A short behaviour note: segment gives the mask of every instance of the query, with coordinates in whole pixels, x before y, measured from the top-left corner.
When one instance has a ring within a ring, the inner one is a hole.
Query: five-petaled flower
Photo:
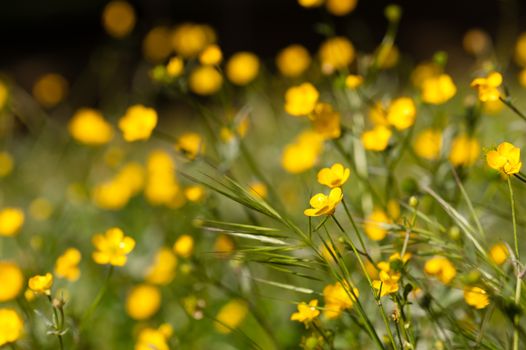
[[[479,99],[483,102],[494,101],[498,100],[500,96],[499,88],[502,83],[503,79],[501,74],[497,72],[491,72],[484,78],[477,78],[472,81],[471,86],[477,90]]]
[[[512,144],[507,142],[503,142],[494,150],[487,152],[486,156],[487,164],[492,168],[497,170],[506,175],[510,175],[518,173],[522,167],[522,163],[520,159],[520,149]]]
[[[307,216],[311,216],[332,215],[334,212],[337,205],[341,202],[343,198],[343,194],[341,188],[337,187],[332,189],[328,195],[322,194],[324,193],[319,193],[313,196],[310,201],[311,208],[304,210],[304,214]]]
[[[94,261],[98,264],[104,265],[105,264],[109,264],[115,266],[124,266],[127,261],[127,255],[135,248],[135,241],[130,237],[124,235],[123,231],[119,228],[109,228],[105,234],[97,234],[93,237],[92,242],[96,249],[92,256]]]
[[[318,299],[314,299],[309,302],[309,304],[302,302],[297,305],[298,312],[292,314],[290,320],[297,321],[306,324],[311,322],[319,316],[320,312],[317,307],[318,303]]]
[[[324,168],[319,171],[317,175],[317,179],[320,184],[325,185],[331,188],[340,187],[346,182],[350,175],[350,169],[346,168],[340,163],[335,163],[329,168]]]

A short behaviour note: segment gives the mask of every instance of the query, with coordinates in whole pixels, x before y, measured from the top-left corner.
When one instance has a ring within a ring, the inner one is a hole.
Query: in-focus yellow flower
[[[9,91],[7,86],[4,82],[0,80],[0,111],[3,110],[3,109],[7,103],[9,95]]]
[[[430,129],[425,129],[416,136],[415,141],[413,147],[416,154],[421,157],[425,159],[432,160],[437,160],[440,154],[442,147],[442,132],[438,130]]]
[[[297,44],[293,44],[281,50],[278,54],[276,58],[276,65],[278,69],[283,76],[290,77],[297,77],[301,75],[309,66],[311,62],[311,58],[309,53],[306,48],[301,45]]]
[[[238,52],[231,57],[228,61],[226,65],[226,75],[231,82],[237,85],[243,86],[248,84],[254,80],[257,76],[259,72],[259,65],[260,67],[259,59],[256,55],[250,52]]]
[[[309,118],[312,123],[313,130],[326,139],[335,139],[340,137],[341,131],[340,118],[341,120],[340,113],[336,112],[330,104],[321,102],[316,104],[313,112],[309,114]]]
[[[323,290],[323,294],[325,302],[324,313],[325,317],[329,319],[334,319],[340,316],[343,311],[347,309],[351,309],[355,302],[357,297],[359,297],[359,292],[357,288],[352,288],[347,284],[344,286],[341,282],[337,282],[334,284],[330,284],[326,286]]]
[[[335,163],[329,168],[324,168],[319,171],[317,175],[317,179],[320,184],[325,185],[331,188],[340,187],[346,182],[350,175],[350,169],[345,167],[339,163]]]
[[[184,189],[184,194],[187,199],[192,202],[198,202],[202,200],[204,198],[205,194],[205,190],[203,186],[199,185],[191,185],[193,186],[189,186]]]
[[[457,90],[455,85],[452,79],[449,75],[445,74],[434,76],[428,78],[424,80],[421,87],[422,91],[422,100],[427,103],[437,105],[445,103],[449,100],[455,95]]]
[[[172,48],[171,44],[170,31],[169,27],[163,26],[156,26],[149,31],[145,37],[142,44],[143,53],[147,60],[153,63],[159,63],[163,61],[170,55]]]
[[[109,264],[115,266],[124,266],[127,261],[127,255],[135,248],[135,242],[131,237],[125,236],[123,232],[120,228],[115,227],[107,230],[105,234],[97,234],[92,237],[92,242],[96,249],[96,250],[92,255],[94,261],[98,264],[104,265]]]
[[[523,67],[526,67],[526,32],[523,32],[519,37],[516,44],[515,51],[515,60],[517,64]]]
[[[235,250],[235,244],[231,237],[225,234],[220,234],[217,238],[214,243],[214,252],[218,254],[219,254],[220,257],[223,256],[227,255],[231,253]]]
[[[188,258],[192,255],[194,248],[194,241],[192,237],[192,236],[185,234],[179,237],[174,244],[173,249],[176,254],[177,255],[184,258]]]
[[[87,145],[100,145],[108,143],[113,137],[113,128],[104,118],[100,112],[96,110],[88,108],[80,108],[73,116],[68,125],[69,134],[77,141]]]
[[[51,293],[51,288],[53,284],[53,276],[51,273],[47,273],[44,275],[36,275],[30,278],[28,282],[29,287],[34,293],[39,294],[43,294],[50,295]]]
[[[289,114],[295,116],[303,116],[307,115],[313,111],[315,107],[319,97],[319,93],[317,89],[310,83],[303,83],[303,84],[289,88],[285,94],[285,111]]]
[[[480,101],[484,102],[489,101],[493,101],[498,100],[501,95],[499,88],[501,86],[503,79],[501,74],[497,72],[491,72],[484,78],[477,78],[472,81],[471,86],[477,90]]]
[[[466,287],[464,290],[464,298],[467,304],[477,309],[483,309],[490,304],[488,293],[485,290],[479,287]]]
[[[161,247],[157,252],[155,256],[153,264],[149,267],[145,277],[146,281],[153,284],[162,285],[167,285],[174,279],[177,265],[177,259],[171,249],[165,247]]]
[[[362,76],[358,75],[353,75],[351,74],[346,77],[345,83],[347,87],[348,88],[354,90],[360,86],[362,85],[364,80]]]
[[[25,216],[23,211],[21,209],[8,207],[0,210],[0,236],[13,236],[17,234],[21,228],[24,223]]]
[[[378,291],[379,291],[380,297],[394,293],[396,293],[399,289],[399,282],[401,275],[400,273],[390,268],[390,264],[387,262],[378,262],[379,276],[378,274],[379,279],[372,281],[372,287]]]
[[[424,268],[425,273],[431,276],[435,276],[443,283],[447,285],[451,282],[456,275],[456,270],[454,266],[446,257],[440,256],[436,256],[426,261]]]
[[[216,317],[217,322],[215,322],[214,326],[217,331],[221,333],[226,334],[239,327],[246,317],[248,313],[248,306],[246,302],[239,299],[235,299],[230,301],[221,308],[218,313]]]
[[[12,156],[7,152],[5,151],[1,151],[0,154],[0,178],[3,177],[8,176],[12,171],[14,167],[14,160]]]
[[[249,184],[249,190],[252,195],[259,198],[266,198],[268,193],[268,190],[265,184],[259,181],[254,181]]]
[[[398,130],[404,130],[408,128],[413,125],[415,120],[416,114],[416,108],[414,102],[411,98],[407,97],[402,97],[396,99],[392,101],[387,111],[387,121],[392,125]]]
[[[336,70],[346,68],[354,60],[355,54],[355,50],[351,42],[346,37],[332,37],[323,42],[319,50],[319,55],[322,66],[322,71],[326,74],[331,74]]]
[[[176,56],[171,58],[168,62],[166,66],[166,74],[171,78],[175,78],[179,76],[183,73],[184,67],[184,62],[182,58],[178,56]]]
[[[498,265],[502,265],[508,258],[509,256],[509,252],[507,246],[503,243],[499,243],[492,245],[491,249],[490,247],[489,255],[491,259],[494,263]]]
[[[223,59],[222,52],[219,46],[215,44],[213,44],[208,46],[200,53],[199,60],[202,65],[219,65]]]
[[[323,4],[324,0],[298,0],[299,5],[306,8],[309,8],[321,6]]]
[[[119,127],[123,134],[123,138],[128,142],[130,142],[149,139],[151,134],[157,123],[158,118],[157,113],[153,108],[149,108],[142,105],[134,105],[129,107],[123,117],[120,118],[119,123]]]
[[[7,344],[13,343],[22,337],[24,326],[23,321],[21,317],[14,309],[6,308],[0,308],[0,348]]]
[[[387,215],[382,209],[376,208],[366,219],[364,224],[364,228],[365,232],[369,238],[375,241],[379,241],[384,239],[388,233],[388,229],[384,226],[392,223],[392,222]]]
[[[290,320],[297,321],[306,324],[310,323],[314,320],[319,316],[320,312],[318,308],[318,299],[313,299],[308,303],[302,302],[297,305],[298,312],[292,313]]]
[[[392,131],[388,127],[381,125],[377,125],[371,130],[367,131],[362,134],[361,139],[363,145],[366,150],[377,151],[382,151],[386,149],[392,134]]]
[[[326,5],[327,10],[332,14],[338,16],[343,16],[348,14],[354,10],[357,4],[358,0],[327,0]]]
[[[341,202],[343,198],[343,194],[341,188],[337,187],[332,189],[328,195],[321,193],[316,194],[311,198],[309,203],[312,208],[306,209],[304,211],[305,216],[311,216],[332,215],[334,212],[337,205]]]
[[[520,159],[520,149],[512,144],[507,142],[503,142],[494,150],[487,152],[486,157],[487,164],[492,168],[506,175],[510,175],[514,174],[519,173],[522,166],[522,163]]]
[[[295,139],[293,143],[286,145],[283,152],[281,162],[283,168],[288,172],[294,174],[300,173],[310,169],[316,165],[319,156],[323,150],[323,137],[313,131],[308,130],[303,132]]]
[[[191,23],[184,23],[174,29],[171,39],[174,50],[179,54],[185,58],[190,58],[195,57],[209,45],[214,43],[216,40],[216,35],[211,26]]]
[[[178,151],[182,152],[190,159],[195,159],[197,155],[204,153],[205,147],[204,141],[200,134],[192,132],[188,132],[181,135],[177,140],[175,147]]]
[[[171,336],[173,332],[172,328],[168,323],[163,324],[157,329],[147,327],[140,330],[138,336],[137,342],[136,342],[134,350],[170,350],[168,340]]]
[[[68,84],[66,80],[62,76],[58,74],[50,73],[42,76],[37,80],[33,86],[32,93],[36,100],[43,106],[47,108],[51,108],[55,106],[63,100],[67,93]]]
[[[460,135],[455,137],[452,144],[449,156],[449,159],[453,165],[458,166],[464,165],[465,166],[469,166],[475,163],[479,156],[480,152],[480,146],[479,142],[476,138],[465,135]]]
[[[79,264],[81,260],[81,254],[79,250],[75,248],[68,248],[57,260],[55,264],[55,275],[60,278],[64,278],[70,281],[76,281],[80,277],[80,273]]]
[[[218,91],[221,87],[223,82],[223,78],[221,74],[212,66],[200,66],[192,71],[189,78],[189,86],[191,91],[199,95],[206,96],[212,95]]]
[[[0,261],[0,302],[5,302],[16,298],[22,289],[24,284],[24,277],[22,272],[20,268],[15,263],[7,261]]]
[[[134,8],[127,2],[119,0],[114,0],[107,4],[103,11],[102,18],[103,25],[108,34],[116,38],[122,38],[131,32],[135,25],[136,20]]]
[[[127,315],[136,320],[144,320],[149,318],[159,310],[161,303],[161,294],[159,288],[146,284],[140,284],[132,288],[127,297],[125,305]]]

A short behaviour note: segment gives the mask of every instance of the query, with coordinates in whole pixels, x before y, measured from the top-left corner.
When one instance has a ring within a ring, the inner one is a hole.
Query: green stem
[[[110,266],[103,285],[100,289],[97,295],[92,303],[88,308],[84,314],[81,320],[81,326],[79,327],[81,330],[86,323],[85,322],[89,320],[104,296],[108,287],[109,283],[109,281],[112,275],[114,270],[114,266],[110,264]]]
[[[50,302],[53,312],[53,326],[55,331],[57,332],[57,336],[59,343],[60,350],[63,350],[64,348],[62,335],[59,333],[62,332],[62,328],[61,324],[63,323],[59,320],[58,312],[57,314],[57,309],[53,304],[53,300],[51,296],[47,294],[48,301]]]
[[[509,108],[517,115],[525,121],[526,121],[526,115],[519,110],[508,98],[504,98],[501,96],[499,96],[499,100],[502,102]]]
[[[507,179],[510,196],[510,201],[512,212],[513,233],[514,237],[514,243],[516,263],[516,283],[515,296],[514,301],[518,309],[520,308],[520,300],[522,283],[521,279],[522,273],[520,266],[520,258],[518,241],[517,228],[516,216],[514,195],[510,176]],[[518,310],[514,317],[514,325],[515,327],[513,335],[513,350],[519,350],[519,335],[520,313]]]

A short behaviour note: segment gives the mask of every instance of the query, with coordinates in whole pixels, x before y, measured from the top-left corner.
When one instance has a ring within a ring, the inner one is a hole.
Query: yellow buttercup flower
[[[479,287],[466,287],[464,290],[464,298],[467,304],[477,309],[483,309],[490,304],[488,293],[485,290]]]
[[[191,185],[193,186],[189,186],[184,189],[184,194],[187,199],[192,202],[198,202],[202,200],[204,198],[205,194],[205,190],[203,186],[199,185]]]
[[[503,142],[494,150],[487,152],[486,157],[487,164],[492,168],[506,175],[512,175],[520,172],[522,165],[520,158],[520,149],[512,144],[507,142]]]
[[[6,151],[2,151],[1,153],[0,151],[0,178],[3,177],[8,176],[12,171],[14,167],[14,160],[12,156],[7,152]]]
[[[366,150],[377,151],[382,151],[386,149],[392,134],[392,131],[388,127],[381,125],[377,125],[371,130],[367,131],[362,134],[361,139],[363,145]]]
[[[438,130],[430,129],[425,129],[419,133],[416,137],[413,147],[416,154],[421,157],[425,159],[432,160],[437,160],[440,154],[442,147],[442,132]]]
[[[323,143],[324,139],[317,133],[309,130],[303,132],[290,144],[286,145],[282,154],[281,165],[288,172],[294,174],[300,173],[310,169],[316,165],[319,156],[323,150]]]
[[[515,48],[515,60],[517,64],[523,67],[526,67],[526,31],[519,36]]]
[[[346,37],[332,37],[323,42],[319,50],[319,55],[322,66],[322,71],[327,74],[330,74],[336,70],[346,68],[354,60],[355,54],[355,50],[351,42]]]
[[[87,145],[100,145],[108,143],[113,137],[113,128],[104,118],[100,112],[96,110],[88,108],[80,108],[74,115],[68,124],[68,130],[72,137],[77,141]]]
[[[297,44],[293,44],[281,50],[278,54],[276,58],[276,65],[278,69],[283,76],[290,77],[297,77],[304,73],[309,66],[311,62],[311,58],[309,53],[306,48],[301,45]]]
[[[68,248],[57,260],[55,264],[55,275],[60,278],[64,278],[70,281],[76,281],[80,276],[80,270],[78,266],[81,260],[81,254],[79,250],[75,248]]]
[[[469,166],[473,164],[477,160],[480,153],[480,144],[476,138],[465,135],[459,135],[453,139],[453,141],[449,155],[449,159],[453,165],[458,166],[464,165],[465,166]]]
[[[249,190],[253,196],[260,198],[266,198],[268,193],[268,190],[265,184],[259,181],[254,181],[249,184]]]
[[[364,228],[365,232],[369,238],[375,241],[383,240],[386,236],[389,230],[384,226],[387,224],[391,224],[392,222],[384,211],[378,208],[376,208],[366,219],[364,224]]]
[[[341,114],[335,111],[331,105],[327,103],[317,103],[313,111],[309,116],[312,123],[313,130],[326,139],[334,139],[339,138],[341,134],[340,115]]]
[[[319,171],[317,175],[317,179],[320,184],[325,185],[331,188],[340,187],[346,182],[350,175],[350,169],[345,167],[339,163],[335,163],[329,168],[324,168]]]
[[[6,308],[0,308],[0,348],[7,344],[13,343],[22,337],[24,326],[23,321],[21,317],[14,309]]]
[[[228,61],[226,65],[226,75],[231,82],[237,85],[243,86],[248,84],[254,80],[258,74],[260,65],[258,57],[254,54],[250,52],[238,52],[231,57]]]
[[[414,86],[418,88],[422,88],[423,84],[430,79],[436,79],[436,77],[441,76],[442,72],[442,68],[438,64],[434,62],[424,62],[417,65],[411,74],[411,81]]]
[[[24,284],[24,277],[22,272],[20,268],[15,263],[7,261],[0,261],[0,302],[5,302],[16,298],[22,289]]]
[[[146,59],[153,63],[159,63],[165,60],[170,54],[172,50],[170,34],[170,29],[166,26],[156,26],[149,31],[145,37],[142,44],[143,53]]]
[[[485,102],[490,101],[494,101],[499,99],[501,95],[499,88],[501,86],[503,79],[501,74],[497,72],[491,72],[484,78],[477,78],[472,81],[471,86],[477,90],[480,101]]]
[[[443,283],[447,285],[451,282],[456,275],[456,270],[454,266],[446,257],[440,256],[436,256],[426,261],[424,268],[425,273],[431,276],[435,276]]]
[[[214,246],[213,251],[218,254],[219,254],[219,257],[227,255],[231,253],[235,250],[235,244],[231,237],[225,234],[220,234],[217,238],[214,243]]]
[[[319,316],[320,312],[318,308],[318,299],[314,299],[309,302],[309,304],[302,302],[297,305],[298,312],[293,313],[290,318],[291,320],[300,322],[306,324],[310,323],[314,320]]]
[[[357,297],[359,296],[359,292],[357,288],[351,288],[348,284],[344,286],[341,282],[337,282],[334,284],[330,284],[326,286],[323,290],[324,302],[325,300],[324,315],[329,319],[334,319],[340,316],[343,311],[347,309],[351,309],[355,302]]]
[[[303,116],[307,115],[313,111],[315,107],[319,97],[319,93],[317,89],[310,83],[303,83],[303,84],[289,88],[286,92],[285,97],[285,111],[289,114],[295,116]]]
[[[141,284],[132,288],[127,297],[125,303],[126,313],[132,318],[136,320],[144,320],[149,318],[155,314],[159,310],[161,303],[161,294],[158,288],[147,284]]]
[[[321,193],[316,194],[311,198],[309,203],[312,208],[306,209],[304,211],[305,216],[311,216],[332,215],[334,212],[337,205],[341,202],[343,198],[343,194],[341,188],[337,187],[332,189],[328,195]]]
[[[414,123],[416,115],[416,108],[414,103],[412,99],[407,97],[402,97],[396,99],[392,101],[387,111],[387,121],[392,125],[398,130],[404,130],[412,126]]]
[[[218,91],[221,87],[223,82],[223,78],[221,74],[217,70],[217,69],[211,66],[200,66],[192,71],[189,78],[189,86],[191,91],[199,95],[206,96],[212,95]]]
[[[347,88],[354,90],[360,86],[362,85],[364,80],[362,76],[358,75],[348,75],[346,78],[345,83]]]
[[[134,350],[171,350],[168,344],[168,340],[171,336],[173,332],[172,328],[168,323],[163,324],[157,329],[147,327],[140,330],[138,336],[137,342],[136,342]]]
[[[343,16],[348,14],[354,10],[357,4],[358,0],[327,0],[326,5],[327,10],[332,14],[338,16]]]
[[[171,249],[165,247],[161,247],[157,252],[155,256],[153,264],[149,267],[145,277],[146,281],[153,284],[162,285],[167,285],[174,279],[177,265],[177,259]]]
[[[191,23],[184,23],[175,28],[172,34],[171,40],[173,48],[176,52],[185,58],[190,58],[195,57],[201,53],[208,45],[213,44],[216,40],[216,35],[214,31],[210,26]]]
[[[503,243],[498,243],[493,245],[490,249],[489,254],[490,259],[497,265],[501,265],[507,260],[509,256],[509,252],[507,246]]]
[[[132,195],[130,188],[124,183],[116,179],[112,179],[95,185],[92,192],[92,199],[95,204],[100,208],[108,210],[118,210],[124,207],[129,201]]]
[[[422,100],[427,103],[437,105],[442,104],[448,101],[455,95],[457,90],[455,85],[450,75],[444,74],[440,75],[434,76],[428,78],[424,80],[421,86],[422,92]]]
[[[213,44],[208,46],[200,53],[199,60],[202,65],[218,65],[221,63],[223,56],[222,57],[222,52],[219,46],[215,44]]]
[[[379,270],[378,279],[372,281],[372,286],[375,290],[379,291],[380,297],[394,293],[396,293],[399,289],[399,282],[401,275],[400,273],[391,269],[389,262],[381,262],[377,264]]]
[[[51,273],[47,273],[44,275],[36,275],[30,278],[28,282],[29,289],[33,291],[34,293],[39,294],[43,294],[50,295],[51,293],[51,288],[53,284],[53,276]]]
[[[102,15],[102,20],[105,30],[112,36],[116,38],[123,38],[132,31],[136,21],[134,9],[127,1],[115,0],[107,4]]]
[[[98,264],[104,265],[109,264],[115,266],[124,266],[127,261],[127,255],[135,248],[135,241],[130,237],[124,235],[123,231],[119,228],[114,227],[107,230],[105,234],[97,234],[92,238],[92,242],[96,249],[96,250],[92,255],[94,261]]]
[[[180,188],[175,176],[175,164],[170,154],[163,150],[154,150],[148,155],[147,166],[147,179],[144,194],[147,200],[154,205],[166,205],[171,206],[180,198]]]
[[[168,62],[166,66],[166,74],[171,78],[175,78],[179,76],[183,73],[184,67],[184,62],[182,58],[178,56],[176,56],[171,58]]]
[[[50,73],[42,76],[37,80],[33,86],[32,93],[36,100],[43,106],[47,108],[51,108],[55,106],[63,100],[67,93],[68,84],[64,77],[58,74]]]
[[[123,138],[128,142],[130,142],[149,139],[151,134],[157,123],[158,118],[157,113],[153,108],[149,108],[142,105],[134,105],[129,107],[123,117],[120,118],[119,123],[119,127],[123,134]]]
[[[184,258],[188,258],[192,255],[194,248],[194,241],[192,237],[192,236],[185,234],[186,235],[181,235],[176,241],[174,244],[173,249],[176,254],[177,255]]]
[[[246,302],[239,299],[235,299],[230,301],[221,308],[216,316],[217,322],[213,325],[218,332],[226,334],[237,328],[243,322],[247,315],[249,310]]]
[[[21,209],[8,207],[0,210],[0,236],[13,236],[17,234],[21,228],[24,223],[25,217],[24,213]]]
[[[177,140],[175,147],[178,151],[182,152],[190,159],[194,159],[200,154],[204,153],[205,147],[204,141],[200,134],[192,132],[188,132],[181,135]]]
[[[323,4],[324,0],[298,0],[298,2],[302,7],[309,8],[321,6]]]

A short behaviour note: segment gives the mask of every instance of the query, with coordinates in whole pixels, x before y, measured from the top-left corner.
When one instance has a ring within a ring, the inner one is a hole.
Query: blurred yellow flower
[[[25,216],[23,211],[21,209],[17,208],[8,207],[0,210],[0,236],[13,236],[17,234],[21,228],[24,223]]]
[[[147,284],[139,284],[130,291],[126,299],[125,305],[126,313],[132,318],[136,320],[144,320],[149,318],[155,314],[159,310],[161,303],[161,293],[158,288]]]
[[[488,115],[493,115],[497,114],[503,110],[504,106],[505,106],[503,102],[499,100],[494,100],[496,101],[487,101],[482,103],[483,111],[485,113],[490,114]]]
[[[5,151],[1,151],[0,154],[0,178],[3,177],[8,176],[12,171],[14,167],[14,160],[10,153],[9,153]]]
[[[235,250],[235,244],[231,237],[225,234],[220,234],[217,238],[214,243],[214,252],[220,254],[220,257],[223,256],[227,255],[231,253]]]
[[[51,108],[55,106],[63,100],[67,93],[68,84],[66,80],[61,75],[53,73],[49,73],[42,76],[37,80],[33,86],[32,92],[34,97],[40,104],[46,108]]]
[[[337,282],[334,284],[330,284],[326,286],[323,290],[323,294],[325,302],[324,313],[325,317],[329,319],[334,319],[340,316],[343,311],[347,309],[351,309],[355,302],[355,298],[359,296],[359,290],[356,288],[352,288],[347,284],[344,286],[341,282]]]
[[[471,87],[477,89],[479,99],[483,102],[490,101],[494,101],[499,99],[501,95],[499,88],[501,86],[503,79],[501,74],[497,72],[491,72],[484,78],[478,78],[474,79],[471,83]]]
[[[31,201],[29,208],[29,213],[35,220],[40,221],[44,221],[50,218],[53,213],[54,209],[52,203],[47,199],[42,197],[38,197]]]
[[[424,82],[430,79],[434,79],[441,75],[442,69],[437,63],[433,62],[423,62],[416,66],[411,74],[411,81],[414,86],[418,88],[422,88]]]
[[[437,278],[443,283],[447,285],[451,282],[456,275],[456,270],[454,266],[446,257],[440,256],[436,256],[425,262],[424,268],[425,273],[431,276],[435,276]]]
[[[14,309],[6,308],[0,308],[0,348],[7,344],[13,343],[22,337],[24,326],[23,321],[21,317]]]
[[[214,31],[210,26],[191,23],[184,23],[175,28],[172,33],[171,40],[173,48],[176,52],[186,58],[190,58],[195,57],[209,45],[216,41],[216,35]]]
[[[226,304],[221,308],[216,316],[217,323],[215,322],[214,326],[217,331],[221,333],[226,334],[239,327],[246,317],[248,313],[248,307],[247,303],[243,300],[239,299],[233,299]]]
[[[112,179],[95,185],[92,192],[92,198],[94,203],[100,208],[108,210],[118,210],[124,207],[129,201],[132,195],[130,188],[123,182],[119,181],[116,179]]]
[[[486,153],[486,160],[488,165],[492,168],[506,175],[512,175],[520,172],[522,165],[520,158],[520,149],[512,144],[507,142],[502,142],[497,148]]]
[[[222,61],[223,57],[222,52],[219,46],[215,44],[212,44],[208,46],[200,53],[199,60],[202,65],[219,65]]]
[[[507,246],[503,243],[499,243],[492,245],[489,252],[489,256],[492,261],[497,265],[501,265],[507,260],[509,256],[509,252]]]
[[[490,304],[488,293],[484,289],[477,287],[466,287],[464,290],[464,298],[467,304],[477,309],[483,309]]]
[[[301,45],[297,44],[293,44],[282,49],[278,54],[276,58],[276,65],[283,76],[294,78],[292,77],[297,77],[304,73],[308,68],[311,62],[311,58],[309,53],[306,48]]]
[[[337,205],[341,202],[343,198],[343,194],[341,188],[337,187],[330,190],[329,196],[322,193],[318,193],[311,198],[309,203],[312,208],[306,209],[304,211],[305,216],[311,216],[332,215],[334,212]]]
[[[166,205],[171,206],[180,193],[180,188],[175,176],[175,164],[171,156],[163,150],[154,150],[148,155],[147,166],[147,180],[144,192],[146,198],[152,205]]]
[[[473,164],[478,159],[480,152],[480,144],[476,138],[465,135],[459,135],[453,139],[453,141],[449,155],[449,159],[453,165],[458,166],[464,165],[465,166],[469,166]]]
[[[314,320],[319,316],[320,312],[318,308],[318,299],[313,299],[308,303],[302,302],[297,305],[298,312],[293,313],[290,318],[291,320],[300,322],[306,324],[310,323]]]
[[[387,224],[391,224],[392,222],[387,215],[382,209],[377,208],[370,214],[369,214],[365,220],[364,227],[365,232],[371,240],[378,241],[383,240],[386,236],[389,230],[384,226]]]
[[[135,248],[135,242],[131,237],[125,236],[123,232],[120,228],[115,227],[109,229],[103,234],[95,234],[92,239],[92,242],[96,249],[96,250],[92,255],[93,260],[98,264],[104,265],[109,264],[115,266],[124,266],[127,261],[127,255]]]
[[[523,67],[526,67],[526,32],[523,32],[519,37],[516,44],[515,49],[515,60],[517,64]]]
[[[522,69],[519,73],[518,75],[518,79],[519,83],[522,87],[526,87],[526,69]]]
[[[193,186],[189,186],[184,189],[184,194],[186,198],[187,199],[192,202],[198,202],[202,200],[204,198],[205,194],[205,190],[203,186],[199,185],[191,185]]]
[[[174,279],[176,271],[177,263],[177,259],[171,249],[165,247],[161,247],[157,252],[155,256],[153,264],[149,267],[147,271],[145,280],[150,283],[160,285],[167,285]]]
[[[226,75],[231,82],[237,85],[241,86],[246,85],[254,80],[258,74],[260,65],[258,57],[254,54],[250,52],[238,52],[231,57],[228,61],[226,65]]]
[[[148,32],[143,41],[142,45],[143,53],[146,59],[154,63],[158,63],[163,61],[170,55],[172,48],[171,44],[170,29],[165,26],[158,26],[153,28]]]
[[[136,21],[135,12],[132,6],[128,2],[119,0],[113,0],[107,4],[103,11],[102,18],[103,25],[108,34],[116,38],[123,38],[133,30]]]
[[[258,198],[266,198],[268,193],[268,190],[265,184],[259,181],[254,181],[249,184],[249,190],[252,195]]]
[[[77,141],[87,145],[100,145],[108,143],[113,137],[113,128],[104,118],[100,112],[96,110],[88,108],[80,108],[72,117],[68,124],[68,130],[72,137]]]
[[[440,154],[442,147],[442,133],[440,130],[430,129],[423,130],[416,136],[413,147],[416,154],[421,157],[425,159],[432,160],[437,160]]]
[[[448,101],[455,95],[457,90],[455,85],[450,75],[444,74],[440,74],[442,75],[433,76],[423,80],[421,88],[422,90],[422,100],[427,103],[437,105],[442,104]]]
[[[223,82],[223,78],[221,74],[217,70],[217,69],[211,66],[200,66],[192,71],[189,78],[189,86],[191,91],[199,95],[208,96],[213,94],[220,90]]]
[[[320,184],[325,185],[331,188],[340,187],[347,181],[350,175],[350,169],[345,167],[339,163],[335,163],[329,168],[324,168],[319,171],[317,175],[317,179]]]
[[[475,56],[480,55],[488,51],[491,47],[491,40],[488,34],[482,30],[477,28],[468,30],[464,35],[463,40],[463,47],[466,52]]]
[[[24,277],[22,272],[20,268],[15,263],[7,261],[0,261],[0,302],[5,302],[16,298],[22,289],[24,285]]]
[[[382,50],[381,46],[377,52],[377,64],[380,69],[388,69],[394,67],[398,63],[400,54],[398,48],[393,45]]]
[[[396,99],[392,101],[387,111],[387,121],[392,125],[398,130],[404,130],[412,126],[414,123],[416,115],[416,108],[414,102],[411,98],[407,97],[402,97]]]
[[[178,56],[176,56],[171,58],[168,62],[166,66],[166,74],[171,78],[175,78],[181,75],[184,69],[184,63],[182,58]]]
[[[203,154],[205,150],[205,146],[204,141],[200,134],[193,132],[186,132],[180,136],[175,144],[175,149],[183,153],[190,159],[195,159],[198,154]]]
[[[379,292],[380,297],[394,293],[396,293],[399,289],[399,282],[401,275],[400,273],[395,271],[390,268],[390,264],[387,262],[381,262],[377,264],[379,270],[378,279],[372,281],[372,287]]]
[[[4,82],[0,80],[0,111],[6,106],[8,99],[9,95],[9,91],[7,86]]]
[[[317,103],[319,97],[319,93],[315,87],[310,83],[303,83],[303,84],[296,86],[291,87],[286,91],[285,96],[285,111],[289,114],[295,116],[303,116],[307,115],[313,111]]]
[[[79,250],[75,248],[68,248],[57,260],[55,264],[55,275],[60,278],[64,278],[70,281],[76,281],[80,277],[80,273],[79,264],[81,260],[81,254]]]
[[[179,237],[174,244],[173,249],[176,254],[177,255],[184,258],[188,258],[192,255],[194,248],[194,241],[192,237],[192,236],[185,234]]]
[[[343,16],[348,14],[354,10],[357,4],[358,0],[327,0],[326,3],[326,7],[328,11],[329,12],[334,15],[339,16]]]
[[[153,108],[149,108],[142,105],[134,105],[129,107],[123,117],[120,118],[118,125],[123,134],[123,138],[128,142],[130,142],[149,139],[151,134],[157,123],[158,118],[157,113]]]
[[[51,288],[53,284],[53,276],[51,273],[47,273],[44,275],[36,275],[30,278],[28,282],[28,287],[29,285],[30,290],[37,294],[43,294],[50,295],[51,293]]]
[[[336,37],[330,38],[323,42],[319,50],[319,55],[322,66],[322,71],[326,74],[330,74],[336,70],[346,68],[354,60],[355,52],[353,45],[347,38],[339,36],[341,37]]]
[[[321,6],[323,4],[324,0],[298,0],[299,5],[306,8],[309,8]]]
[[[371,130],[367,131],[362,134],[361,139],[363,145],[366,150],[377,151],[382,151],[386,149],[392,134],[392,131],[388,127],[381,125],[377,125]]]
[[[173,332],[172,328],[168,323],[164,323],[157,329],[147,327],[140,330],[138,336],[137,342],[136,342],[134,350],[170,350],[168,340],[171,336]]]
[[[311,131],[304,131],[295,139],[293,143],[286,145],[283,151],[281,162],[283,168],[288,172],[294,174],[300,173],[310,169],[315,166],[323,149],[323,138],[315,132]]]
[[[308,115],[308,116],[312,123],[313,130],[326,139],[335,139],[340,137],[341,133],[340,118],[341,120],[340,113],[336,112],[330,104],[321,102],[322,103],[317,103],[312,113]]]
[[[362,85],[364,80],[362,76],[358,75],[353,75],[351,74],[346,77],[345,83],[347,87],[348,88],[353,90],[357,88]]]

